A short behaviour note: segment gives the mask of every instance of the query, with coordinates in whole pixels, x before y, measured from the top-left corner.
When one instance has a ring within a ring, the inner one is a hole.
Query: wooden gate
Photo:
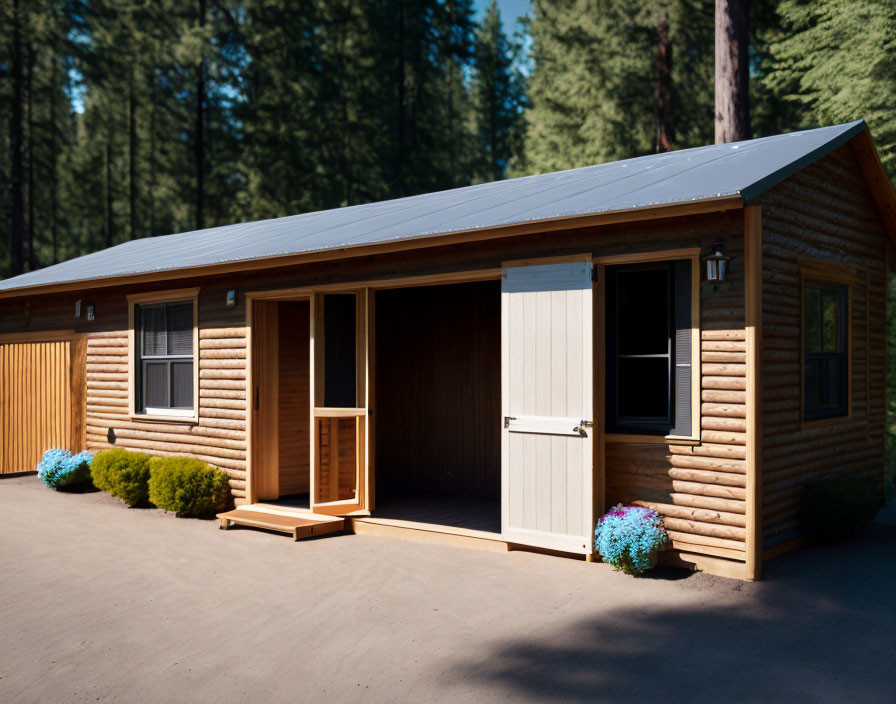
[[[84,412],[84,387],[86,338],[69,335],[60,339],[0,339],[0,474],[34,470],[45,450],[53,448],[69,449],[75,452],[83,450]]]

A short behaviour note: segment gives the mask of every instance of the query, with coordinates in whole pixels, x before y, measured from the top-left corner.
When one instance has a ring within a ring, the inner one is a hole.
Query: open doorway
[[[386,290],[376,292],[376,512],[376,517],[435,524],[500,534],[501,437],[500,432],[501,380],[501,324],[500,281],[482,282]]]

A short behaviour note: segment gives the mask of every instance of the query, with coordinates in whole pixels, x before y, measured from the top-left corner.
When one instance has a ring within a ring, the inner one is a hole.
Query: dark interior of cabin
[[[500,533],[500,281],[481,282],[377,291],[376,299],[376,402],[375,406],[376,458],[376,516]]]

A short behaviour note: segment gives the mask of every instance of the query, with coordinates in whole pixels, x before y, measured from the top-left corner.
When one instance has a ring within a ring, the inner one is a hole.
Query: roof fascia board
[[[852,144],[864,178],[887,231],[891,242],[896,246],[896,192],[883,166],[869,130],[865,129],[853,139]]]
[[[866,123],[862,120],[857,120],[841,133],[827,142],[774,172],[760,179],[742,190],[742,194],[745,205],[758,196],[813,163],[834,151],[860,133],[868,130]]]
[[[235,273],[290,266],[439,246],[589,227],[721,212],[742,208],[744,204],[741,195],[729,195],[686,202],[526,222],[480,229],[309,252],[152,272],[48,284],[0,291],[0,300],[28,296],[110,287],[114,286]]]

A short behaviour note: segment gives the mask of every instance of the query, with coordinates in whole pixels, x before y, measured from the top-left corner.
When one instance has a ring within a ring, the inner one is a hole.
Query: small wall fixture
[[[705,258],[706,268],[706,281],[714,283],[720,283],[724,281],[726,273],[727,263],[731,258],[724,254],[724,240],[720,239],[712,245],[713,253],[709,255]]]
[[[226,307],[234,307],[236,304],[236,289],[232,289],[227,291],[226,296]]]
[[[95,308],[94,304],[87,304],[86,311],[86,316],[88,321],[93,321],[95,318]]]

